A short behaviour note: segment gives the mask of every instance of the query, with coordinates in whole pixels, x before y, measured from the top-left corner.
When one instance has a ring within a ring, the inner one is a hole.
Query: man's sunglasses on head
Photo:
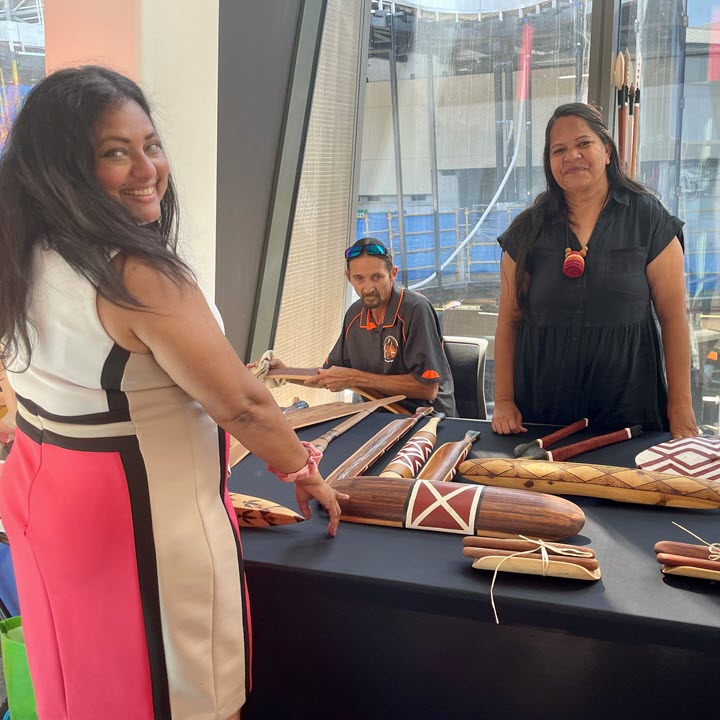
[[[345,250],[345,257],[347,260],[355,258],[365,252],[369,255],[380,255],[390,257],[390,253],[386,247],[379,243],[369,243],[364,245],[353,245]]]

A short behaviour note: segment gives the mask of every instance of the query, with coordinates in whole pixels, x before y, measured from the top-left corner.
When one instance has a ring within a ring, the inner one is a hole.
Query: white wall
[[[140,0],[140,43],[139,80],[151,99],[157,123],[172,165],[173,173],[179,192],[181,209],[181,252],[197,271],[199,283],[213,296],[215,284],[216,205],[217,169],[217,116],[219,0],[203,0],[200,12],[197,0]]]

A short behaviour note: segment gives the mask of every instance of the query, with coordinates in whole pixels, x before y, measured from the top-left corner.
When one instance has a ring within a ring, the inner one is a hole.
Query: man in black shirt
[[[362,238],[346,250],[346,275],[359,298],[346,313],[341,334],[317,375],[306,380],[305,384],[338,392],[352,387],[377,391],[385,395],[403,394],[409,399],[402,404],[413,409],[421,404],[429,405],[451,417],[456,415],[452,376],[444,352],[439,320],[431,304],[423,295],[398,287],[395,282],[398,271],[387,248],[373,238]]]

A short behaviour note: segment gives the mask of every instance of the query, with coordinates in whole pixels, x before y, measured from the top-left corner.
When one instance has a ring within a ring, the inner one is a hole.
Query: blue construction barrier
[[[400,271],[399,279],[412,283],[423,280],[437,270],[433,213],[405,214],[405,233],[406,267],[402,268],[398,218],[397,211],[385,212],[364,212],[359,213],[356,226],[356,238],[373,236],[392,249]],[[720,304],[720,219],[715,213],[688,208],[686,212],[685,243],[685,260],[688,296],[692,300],[704,300],[714,307]],[[443,284],[468,284],[482,281],[484,277],[499,273],[501,253],[497,240],[523,208],[512,207],[491,211],[469,243],[441,273]],[[484,211],[459,209],[455,211],[439,213],[441,263],[445,261],[475,226]]]

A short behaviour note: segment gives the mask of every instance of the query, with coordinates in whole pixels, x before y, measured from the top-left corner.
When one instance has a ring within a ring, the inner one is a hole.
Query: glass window
[[[720,138],[720,84],[720,4],[709,0],[634,0],[621,2],[619,48],[628,49],[641,90],[637,168],[637,179],[653,188],[670,211],[684,220],[685,260],[689,316],[693,349],[692,366],[693,400],[697,419],[705,433],[719,434],[720,426],[720,247],[718,240],[720,221],[718,175]],[[640,72],[637,76],[638,55],[640,59]]]
[[[33,85],[45,76],[45,40],[43,6],[42,0],[0,0],[0,152],[1,152],[13,121],[25,97]]]
[[[424,293],[439,310],[449,303],[460,306],[442,312],[444,334],[486,337],[489,341],[485,383],[489,411],[493,400],[493,349],[498,306],[500,250],[496,239],[544,187],[542,156],[545,125],[557,105],[587,100],[591,3],[580,0],[557,0],[535,3],[507,0],[434,0],[404,3],[372,2],[356,236],[374,236],[393,248],[403,284]]]

